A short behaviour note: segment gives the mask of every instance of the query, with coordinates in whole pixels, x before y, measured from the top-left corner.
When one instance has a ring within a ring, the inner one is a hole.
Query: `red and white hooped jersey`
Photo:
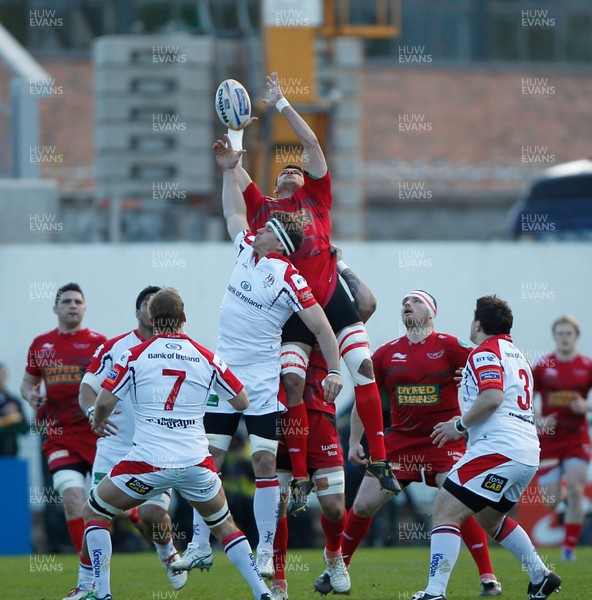
[[[136,330],[134,330],[111,339],[98,347],[90,362],[87,372],[93,374],[101,385],[115,364],[127,350],[144,342]],[[111,447],[119,452],[131,450],[135,426],[134,411],[128,394],[120,400],[116,407],[117,415],[115,411],[109,418],[118,427],[117,434],[106,437],[99,437],[97,444],[104,451]]]
[[[278,254],[271,254],[259,260],[252,246],[255,237],[250,231],[244,230],[238,234],[234,242],[238,252],[237,258],[220,309],[219,337],[216,352],[230,365],[245,365],[263,363],[280,363],[281,331],[288,318],[293,314],[314,305],[316,301],[306,281],[293,266],[287,258]]]
[[[497,335],[489,338],[471,352],[462,374],[462,407],[463,414],[471,408],[482,391],[489,389],[498,389],[504,392],[504,400],[486,420],[469,428],[469,447],[479,449],[480,454],[501,454],[526,465],[535,466],[539,464],[540,447],[535,424],[533,406],[534,381],[529,363],[520,351],[513,343],[510,335]]]
[[[554,435],[548,437],[562,438],[568,443],[567,436],[588,428],[587,414],[575,414],[571,409],[571,404],[574,399],[580,396],[586,399],[592,386],[592,360],[585,356],[579,355],[569,361],[561,361],[553,353],[542,358],[533,368],[533,373],[535,384],[535,390],[541,393],[542,416],[554,413],[557,415],[557,424]]]
[[[325,306],[334,292],[337,281],[336,258],[330,251],[331,223],[330,212],[332,201],[331,176],[328,171],[323,177],[314,178],[304,171],[304,185],[296,190],[290,198],[273,198],[262,194],[255,183],[251,183],[243,193],[247,210],[247,217],[250,228],[254,231],[265,225],[273,211],[283,211],[291,213],[303,225],[305,237],[301,248],[290,257],[291,261],[308,282],[318,302]]]
[[[102,386],[120,399],[129,394],[135,413],[135,430],[132,449],[125,459],[163,468],[180,468],[199,464],[209,455],[203,422],[206,404],[212,392],[225,401],[234,398],[244,387],[220,358],[184,334],[161,334],[126,351],[104,380]]]

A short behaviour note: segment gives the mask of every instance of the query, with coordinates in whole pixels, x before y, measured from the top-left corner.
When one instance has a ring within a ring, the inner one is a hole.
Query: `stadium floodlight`
[[[39,121],[38,98],[51,96],[50,76],[18,41],[0,23],[0,57],[16,77],[12,81],[10,87],[11,100],[12,142],[13,160],[14,164],[13,175],[18,178],[37,178],[39,170],[37,162],[30,159],[32,149],[38,147],[39,133]],[[36,83],[35,94],[31,93],[31,86]]]
[[[6,29],[1,23],[0,26],[0,57],[17,77],[28,80],[45,80],[49,79],[49,74],[43,68],[31,55]]]

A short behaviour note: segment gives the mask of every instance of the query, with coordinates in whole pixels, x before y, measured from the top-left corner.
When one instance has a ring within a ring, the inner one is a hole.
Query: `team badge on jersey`
[[[482,488],[495,493],[501,493],[501,492],[508,481],[508,479],[494,474],[489,474],[485,479],[481,485]]]
[[[264,288],[270,287],[275,283],[275,279],[274,275],[270,273],[267,276],[264,280],[262,284]]]

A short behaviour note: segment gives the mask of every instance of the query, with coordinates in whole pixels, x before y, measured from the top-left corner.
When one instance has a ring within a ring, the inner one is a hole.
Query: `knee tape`
[[[249,438],[251,449],[251,455],[257,452],[262,451],[266,451],[271,452],[275,456],[277,453],[278,446],[278,442],[279,441],[261,437],[253,434],[249,434]]]
[[[300,347],[294,344],[286,344],[281,346],[281,374],[282,376],[289,373],[295,374],[304,379],[305,379],[309,359],[307,353]]]
[[[207,433],[206,435],[209,445],[221,450],[227,452],[230,446],[232,440],[232,436],[223,434]]]
[[[55,472],[52,477],[53,481],[53,485],[58,495],[62,496],[64,491],[69,488],[80,488],[85,489],[85,477],[78,471],[68,469],[64,469]]]
[[[207,526],[211,529],[221,524],[227,520],[231,516],[226,499],[223,506],[220,510],[213,514],[206,517],[202,516],[203,519]]]
[[[363,325],[359,324],[346,327],[340,331],[337,337],[340,353],[350,373],[355,385],[364,385],[372,383],[375,379],[366,377],[359,372],[360,367],[365,360],[371,360],[368,335]]]
[[[327,473],[313,475],[312,480],[315,484],[315,489],[317,497],[337,494],[343,494],[345,490],[345,477],[343,469]]]
[[[98,514],[111,518],[112,518],[123,512],[121,509],[117,508],[102,500],[98,494],[96,489],[90,491],[88,499],[88,503],[92,510]]]

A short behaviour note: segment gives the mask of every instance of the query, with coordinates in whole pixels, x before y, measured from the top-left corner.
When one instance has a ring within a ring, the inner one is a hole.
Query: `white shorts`
[[[280,380],[280,363],[268,363],[238,366],[233,366],[227,363],[232,372],[244,384],[249,396],[249,406],[243,411],[236,411],[229,402],[210,397],[206,407],[206,412],[225,413],[232,413],[241,412],[245,415],[259,416],[271,413],[284,411],[285,407],[278,399]]]
[[[174,488],[187,500],[193,502],[207,502],[217,495],[221,486],[220,479],[215,471],[213,460],[210,455],[204,462],[209,466],[192,465],[187,467],[166,469],[156,471],[142,472],[142,466],[146,463],[135,463],[131,461],[124,461],[120,463],[109,473],[109,477],[115,486],[132,498],[148,500],[161,494],[170,488]]]
[[[97,448],[92,469],[90,489],[94,489],[99,483],[111,470],[114,466],[124,459],[125,456],[129,453],[130,449],[118,449],[101,444],[97,444]],[[145,504],[157,506],[162,508],[167,512],[171,501],[171,494],[170,489],[145,501]]]
[[[536,473],[538,467],[517,462],[501,454],[492,454],[480,455],[472,446],[464,455],[459,462],[455,464],[449,473],[444,483],[443,487],[453,494],[458,499],[475,512],[479,512],[486,506],[490,506],[501,512],[508,512],[518,501],[520,497]],[[449,481],[453,485],[446,485]]]

